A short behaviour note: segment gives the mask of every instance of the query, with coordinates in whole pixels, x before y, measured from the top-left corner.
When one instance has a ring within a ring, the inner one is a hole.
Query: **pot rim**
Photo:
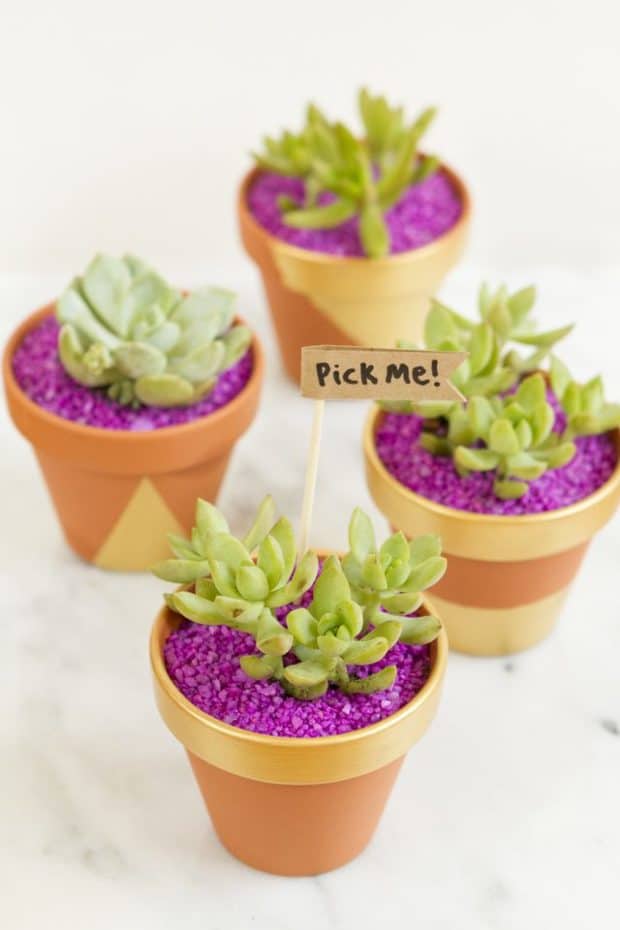
[[[415,259],[426,259],[445,247],[446,241],[461,235],[461,230],[469,224],[471,216],[471,198],[469,190],[461,176],[445,162],[441,161],[439,166],[448,176],[457,193],[462,207],[461,213],[455,223],[438,237],[427,244],[414,249],[376,259],[372,259],[367,256],[335,256],[328,253],[311,250],[290,244],[272,234],[259,223],[249,208],[247,198],[249,189],[259,175],[266,172],[258,166],[249,169],[243,177],[238,189],[238,209],[244,223],[256,233],[265,238],[271,246],[299,261],[303,260],[313,264],[326,264],[342,267],[348,266],[353,268],[363,263],[370,263],[373,268],[382,269],[408,263]]]
[[[75,437],[91,437],[99,440],[106,439],[113,443],[125,443],[129,440],[136,445],[145,445],[156,436],[162,438],[184,438],[203,427],[206,421],[215,426],[226,416],[230,416],[245,401],[245,396],[256,383],[262,381],[265,365],[264,351],[255,330],[251,328],[252,336],[251,349],[253,362],[251,374],[243,388],[232,400],[211,413],[196,418],[190,422],[143,431],[118,430],[75,423],[41,407],[24,392],[18,383],[13,371],[13,357],[17,347],[31,330],[41,321],[55,312],[55,300],[28,314],[13,331],[5,346],[2,361],[2,368],[7,396],[23,406],[28,414],[49,427],[66,430]],[[243,317],[235,316],[237,322],[247,325]]]
[[[363,446],[368,461],[389,487],[413,503],[435,514],[440,518],[456,520],[466,523],[508,528],[566,519],[578,514],[603,501],[620,486],[620,454],[619,454],[612,474],[602,485],[589,495],[570,505],[552,510],[538,513],[518,515],[482,514],[461,510],[434,501],[408,488],[396,479],[388,470],[378,454],[375,441],[375,437],[379,422],[385,416],[385,412],[375,403],[368,416],[364,427]],[[620,453],[620,428],[610,431],[615,434],[616,445]]]
[[[403,755],[422,734],[434,714],[447,663],[448,647],[447,635],[443,626],[437,639],[431,645],[431,667],[429,675],[421,689],[405,706],[377,723],[342,734],[320,737],[280,737],[257,733],[230,725],[202,711],[189,701],[174,684],[168,674],[163,655],[163,647],[169,635],[183,620],[164,604],[156,616],[150,635],[149,653],[158,706],[164,721],[175,737],[190,751],[218,767],[235,774],[261,781],[286,784],[317,784],[343,780],[377,769]],[[424,598],[424,606],[429,613],[432,609],[430,599]],[[310,748],[316,764],[309,765],[308,752]],[[411,725],[415,716],[424,718]]]

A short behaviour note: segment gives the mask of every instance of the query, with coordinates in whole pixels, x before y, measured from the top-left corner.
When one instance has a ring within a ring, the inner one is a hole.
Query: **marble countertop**
[[[81,563],[65,546],[30,449],[5,415],[1,419],[0,495],[3,622],[0,631],[4,672],[0,679],[2,764],[0,770],[2,911],[4,925],[12,930],[291,930],[412,927],[453,930],[530,930],[617,927],[620,856],[620,609],[613,583],[620,559],[620,518],[607,527],[593,543],[556,633],[540,647],[509,659],[486,660],[451,655],[441,710],[431,730],[409,755],[374,842],[358,860],[339,871],[314,879],[280,879],[255,872],[234,861],[216,841],[181,749],[160,722],[152,698],[147,659],[147,634],[160,601],[161,583],[151,577],[107,574]],[[259,497],[272,490],[283,512],[298,514],[312,408],[282,376],[257,278],[242,263],[210,278],[240,289],[242,311],[265,338],[270,370],[259,418],[238,446],[220,500],[233,525],[242,527]],[[620,397],[619,337],[620,274],[547,269],[505,275],[514,286],[538,280],[543,318],[549,327],[573,318],[581,323],[566,350],[578,376],[604,370],[610,396]],[[381,521],[369,500],[362,472],[360,436],[366,405],[341,401],[328,405],[311,542],[319,546],[344,544],[348,512],[359,502]],[[20,317],[55,294],[63,280],[0,277],[2,342]],[[464,266],[450,280],[443,296],[463,308],[471,306],[479,270]],[[194,269],[178,280],[197,282],[210,276]]]

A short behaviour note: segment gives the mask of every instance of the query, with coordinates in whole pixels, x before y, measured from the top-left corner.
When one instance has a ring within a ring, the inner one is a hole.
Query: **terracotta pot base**
[[[259,734],[234,727],[199,710],[181,694],[169,677],[163,656],[166,640],[182,620],[165,606],[157,616],[151,636],[150,653],[156,702],[164,723],[185,749],[215,830],[223,845],[240,860],[259,870],[287,876],[315,875],[337,868],[357,856],[371,840],[405,755],[423,735],[434,717],[438,705],[447,657],[447,639],[443,629],[430,648],[431,668],[427,681],[410,702],[391,715],[367,727],[334,736],[287,738]]]
[[[216,833],[226,849],[245,864],[262,871],[284,876],[305,876],[321,874],[342,866],[360,854],[372,838],[402,763],[402,758],[374,771],[353,779],[318,785],[281,785],[255,781],[226,772],[188,752],[188,757]]]

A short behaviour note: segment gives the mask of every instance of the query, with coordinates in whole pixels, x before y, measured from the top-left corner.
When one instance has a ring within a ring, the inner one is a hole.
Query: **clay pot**
[[[375,438],[383,413],[376,407],[367,420],[364,437],[365,468],[369,490],[376,504],[390,523],[408,536],[437,532],[442,538],[444,555],[448,558],[448,571],[432,592],[432,601],[446,628],[452,649],[474,655],[503,655],[518,652],[536,644],[550,633],[556,622],[572,581],[576,575],[590,540],[614,514],[620,500],[620,458],[610,479],[592,495],[571,506],[539,514],[512,516],[475,514],[443,506],[409,490],[389,473],[377,454]],[[620,456],[620,431],[615,436]]]
[[[256,734],[226,724],[200,711],[181,694],[168,677],[163,657],[164,642],[182,619],[164,607],[156,618],[151,637],[150,654],[156,701],[165,724],[184,746],[215,830],[222,844],[241,861],[263,871],[286,876],[315,875],[337,868],[359,855],[373,835],[405,755],[426,730],[436,712],[446,664],[447,642],[444,631],[431,647],[432,669],[426,684],[410,703],[379,723],[346,734],[321,738],[280,738]]]
[[[269,234],[252,215],[247,204],[248,192],[259,172],[255,169],[247,175],[241,185],[238,198],[238,215],[242,241],[249,255],[259,267],[277,335],[284,366],[290,377],[299,383],[301,346],[319,344],[392,347],[401,339],[418,343],[422,341],[423,325],[430,301],[447,273],[459,258],[463,250],[470,221],[470,198],[463,181],[447,167],[443,166],[462,201],[462,212],[455,225],[442,236],[426,246],[404,253],[379,259],[337,257],[292,246]]]
[[[255,335],[252,344],[254,367],[247,385],[231,402],[208,416],[187,424],[145,432],[118,431],[79,425],[43,410],[23,393],[12,374],[12,355],[28,331],[54,310],[52,304],[29,316],[14,332],[4,352],[3,373],[9,411],[17,428],[32,444],[68,543],[80,557],[102,568],[126,571],[145,571],[155,562],[169,556],[166,533],[187,535],[192,528],[196,497],[215,500],[235,442],[249,426],[256,414],[264,368],[263,352]]]

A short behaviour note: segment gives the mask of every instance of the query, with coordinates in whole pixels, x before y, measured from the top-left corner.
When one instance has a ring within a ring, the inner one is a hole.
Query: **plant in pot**
[[[468,401],[427,405],[383,404],[371,411],[365,431],[364,448],[367,479],[372,496],[391,524],[409,535],[419,531],[440,533],[450,562],[450,574],[438,584],[433,600],[444,619],[452,648],[476,655],[508,654],[534,645],[551,630],[592,536],[612,517],[620,498],[619,428],[620,406],[605,403],[602,381],[597,377],[580,386],[552,350],[572,327],[539,333],[530,318],[536,293],[529,287],[511,295],[503,287],[493,293],[483,286],[479,303],[480,319],[475,322],[436,302],[429,314],[425,329],[426,346],[434,350],[458,347],[470,355],[451,379]]]
[[[120,570],[145,570],[165,553],[165,533],[186,533],[191,526],[196,495],[215,499],[234,445],[256,413],[263,374],[263,354],[257,339],[235,314],[233,293],[208,287],[183,295],[138,258],[97,255],[56,301],[31,315],[15,330],[5,350],[3,371],[9,409],[16,426],[32,444],[69,544],[81,557],[101,567]]]
[[[425,111],[413,121],[407,121],[402,107],[392,107],[385,99],[362,90],[359,95],[362,137],[341,123],[329,121],[314,105],[308,107],[304,126],[299,133],[285,132],[277,139],[266,137],[254,169],[243,180],[237,201],[241,236],[247,252],[259,266],[286,370],[295,381],[299,380],[301,346],[315,344],[393,345],[397,339],[419,340],[430,299],[463,250],[469,219],[469,197],[462,179],[435,158],[418,152],[419,142],[435,116],[433,108]]]
[[[406,752],[422,735],[437,710],[448,645],[439,621],[428,608],[422,592],[442,577],[446,566],[437,536],[429,535],[408,542],[399,531],[378,547],[367,515],[356,509],[349,525],[350,551],[343,556],[297,551],[292,526],[285,517],[275,521],[274,501],[266,497],[251,528],[243,538],[233,537],[221,512],[200,499],[190,542],[174,536],[169,541],[176,557],[154,566],[155,575],[185,586],[168,595],[153,627],[150,652],[157,704],[166,725],[183,745],[222,845],[241,860],[257,868],[283,875],[312,875],[338,867],[356,856],[371,838]]]

